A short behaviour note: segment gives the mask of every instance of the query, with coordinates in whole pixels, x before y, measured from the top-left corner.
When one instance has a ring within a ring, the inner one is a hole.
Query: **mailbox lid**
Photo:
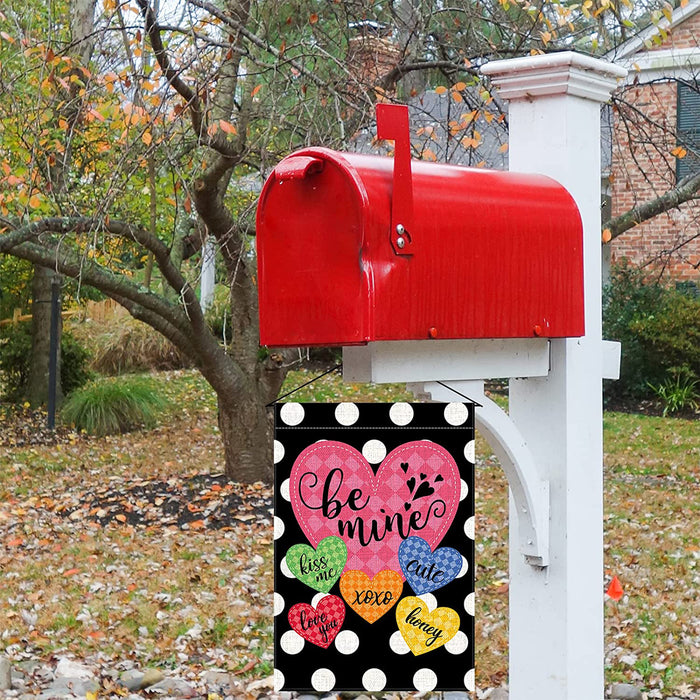
[[[368,216],[367,193],[354,168],[339,154],[328,149],[316,148],[297,152],[282,160],[268,178],[261,193],[257,211],[256,236],[259,282],[260,344],[276,346],[350,345],[367,342],[370,324],[371,283],[362,258],[362,248]]]

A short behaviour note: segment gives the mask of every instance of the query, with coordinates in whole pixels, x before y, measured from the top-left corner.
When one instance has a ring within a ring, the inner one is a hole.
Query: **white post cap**
[[[617,85],[627,74],[626,69],[614,64],[571,51],[556,53],[536,55],[490,62],[481,67],[482,74],[489,76],[498,89],[501,97],[507,100],[519,100],[552,95],[568,94],[600,102],[606,102]]]

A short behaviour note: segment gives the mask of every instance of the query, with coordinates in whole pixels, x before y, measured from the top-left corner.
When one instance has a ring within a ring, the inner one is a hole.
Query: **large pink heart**
[[[444,536],[455,516],[460,497],[460,478],[458,468],[452,456],[442,447],[428,440],[408,442],[393,450],[382,462],[376,474],[361,453],[344,443],[329,440],[316,443],[303,450],[292,467],[290,478],[290,495],[293,511],[308,540],[315,546],[324,538],[333,535],[341,537],[347,545],[348,555],[345,570],[361,570],[372,578],[380,571],[388,569],[401,573],[398,557],[398,547],[410,535],[421,536],[434,549]]]

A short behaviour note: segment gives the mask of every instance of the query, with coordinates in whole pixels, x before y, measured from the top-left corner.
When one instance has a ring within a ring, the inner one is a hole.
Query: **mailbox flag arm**
[[[413,193],[411,163],[411,147],[408,108],[406,105],[399,105],[380,103],[376,105],[377,137],[383,140],[391,140],[395,141],[394,158],[390,240],[395,253],[399,255],[411,255],[414,241],[413,216]]]

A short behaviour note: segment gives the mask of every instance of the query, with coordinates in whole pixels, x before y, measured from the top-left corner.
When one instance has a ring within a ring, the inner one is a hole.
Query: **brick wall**
[[[675,185],[675,157],[670,153],[676,146],[677,95],[675,82],[660,82],[655,84],[627,87],[621,95],[625,103],[615,115],[611,183],[612,215],[616,216],[663,193]],[[700,284],[700,201],[694,200],[631,229],[612,242],[611,257],[614,262],[626,259],[672,279],[693,281]],[[700,12],[674,29],[660,48],[697,46],[700,35]]]
[[[669,31],[666,40],[661,44],[656,44],[650,49],[653,50],[672,48],[688,48],[700,46],[700,11],[693,16]]]

